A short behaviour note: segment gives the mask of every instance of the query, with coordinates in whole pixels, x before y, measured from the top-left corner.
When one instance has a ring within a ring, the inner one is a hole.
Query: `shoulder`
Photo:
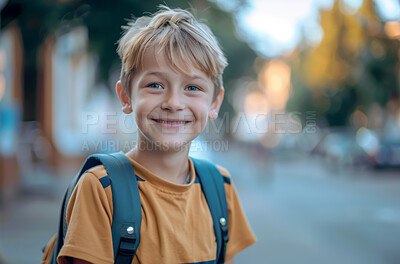
[[[111,215],[113,210],[112,202],[111,181],[107,174],[105,167],[101,165],[92,168],[86,171],[80,178],[74,189],[69,201],[68,210],[68,214],[72,214],[72,209],[79,205],[85,204],[84,208],[95,208],[99,207],[106,208],[107,214]]]
[[[224,167],[220,165],[216,164],[215,165],[218,169],[221,174],[226,177],[229,177],[230,179],[231,176],[228,170]]]
[[[82,176],[80,180],[80,184],[93,184],[96,182],[100,182],[104,189],[111,185],[111,181],[105,168],[103,165],[99,165],[92,168],[86,171]]]
[[[85,172],[85,174],[90,174],[94,176],[98,179],[103,178],[101,177],[107,176],[107,172],[104,166],[102,165],[97,166],[93,167]]]
[[[229,185],[231,185],[231,176],[228,170],[224,167],[218,164],[217,164],[205,159],[199,159],[191,157],[189,159],[192,167],[193,166],[200,165],[202,164],[207,166],[211,168],[212,167],[213,167],[217,168],[219,172],[222,176],[224,180],[224,183],[226,183]],[[194,170],[194,167],[191,168]]]
[[[223,177],[224,178],[224,182],[229,184],[230,186],[231,182],[231,176],[229,172],[226,168],[221,166],[217,164],[215,164],[215,165]]]
[[[103,203],[108,203],[112,212],[112,200],[111,181],[104,166],[100,165],[87,170],[81,177],[75,187],[69,203],[74,203],[75,201],[80,199],[81,201],[88,200],[95,200],[100,201]]]

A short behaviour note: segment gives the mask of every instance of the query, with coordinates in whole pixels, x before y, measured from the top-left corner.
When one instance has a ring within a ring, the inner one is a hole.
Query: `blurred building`
[[[131,132],[135,132],[136,125],[119,111],[119,103],[115,94],[111,94],[104,84],[95,82],[98,66],[98,57],[88,52],[88,35],[86,26],[75,26],[62,33],[48,36],[38,51],[38,65],[36,109],[23,109],[32,106],[23,103],[23,56],[24,52],[19,29],[13,23],[0,32],[0,194],[6,197],[13,194],[21,185],[38,184],[46,177],[58,175],[63,171],[73,168],[77,171],[87,155],[94,152],[111,152],[129,148],[134,142],[127,142]],[[31,121],[24,121],[21,114],[25,111],[36,111],[37,120]],[[126,144],[122,145],[121,141],[125,136]]]
[[[18,134],[20,130],[21,110],[23,105],[22,84],[22,49],[20,32],[17,27],[11,26],[0,33],[0,194],[8,195],[15,187],[18,180],[18,168],[17,163],[18,143],[19,139]]]

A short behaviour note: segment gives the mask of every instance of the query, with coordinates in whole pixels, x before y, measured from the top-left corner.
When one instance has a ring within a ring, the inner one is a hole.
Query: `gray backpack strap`
[[[194,162],[196,174],[198,177],[212,217],[213,221],[217,244],[216,264],[225,263],[225,259],[226,247],[229,240],[228,231],[228,210],[225,190],[223,177],[214,164],[203,160],[191,158]]]
[[[141,210],[141,205],[139,191],[136,177],[131,163],[127,157],[121,153],[115,153],[108,155],[109,162],[118,166],[105,167],[111,180],[111,182],[113,205],[113,216],[112,231],[114,254],[116,264],[130,264],[135,256],[140,240],[140,232],[142,215]]]
[[[67,190],[63,200],[60,216],[58,232],[58,236],[49,264],[57,264],[57,257],[64,243],[65,235],[67,231],[66,214],[67,206],[71,195],[77,183],[82,175],[88,170],[99,165],[104,165],[111,183],[113,203],[113,213],[112,234],[114,255],[115,263],[120,264],[130,264],[136,253],[140,240],[140,229],[142,216],[141,211],[141,206],[139,192],[135,174],[131,163],[127,157],[121,153],[115,153],[111,154],[96,154],[89,156],[79,172],[75,177]]]
[[[58,230],[57,235],[57,239],[55,243],[49,263],[50,264],[57,264],[57,258],[60,251],[64,243],[65,236],[67,232],[68,227],[66,219],[67,207],[71,196],[79,180],[84,173],[91,168],[102,164],[101,160],[98,158],[98,154],[96,154],[88,157],[82,167],[80,171],[74,178],[68,187],[64,196],[61,207],[60,213]]]

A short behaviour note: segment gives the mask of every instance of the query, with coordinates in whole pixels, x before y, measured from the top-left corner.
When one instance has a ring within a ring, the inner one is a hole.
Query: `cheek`
[[[148,108],[146,104],[139,103],[141,102],[139,100],[132,105],[135,118],[136,122],[139,127],[141,127],[147,116],[148,110]]]
[[[136,113],[142,113],[141,117],[142,116],[144,116],[148,114],[154,107],[155,100],[148,99],[144,98],[136,98],[136,99],[132,104],[134,108]]]
[[[202,104],[200,104],[196,106],[193,110],[195,116],[197,120],[201,121],[202,124],[205,124],[208,118],[209,109],[209,105],[206,103]]]

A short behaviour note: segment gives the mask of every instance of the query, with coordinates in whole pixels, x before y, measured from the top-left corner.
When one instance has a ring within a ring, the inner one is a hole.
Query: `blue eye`
[[[192,86],[188,86],[187,89],[187,90],[192,91],[199,91],[200,89],[196,86],[190,85]]]
[[[162,89],[162,86],[158,83],[152,83],[148,85],[148,87],[158,89]]]

